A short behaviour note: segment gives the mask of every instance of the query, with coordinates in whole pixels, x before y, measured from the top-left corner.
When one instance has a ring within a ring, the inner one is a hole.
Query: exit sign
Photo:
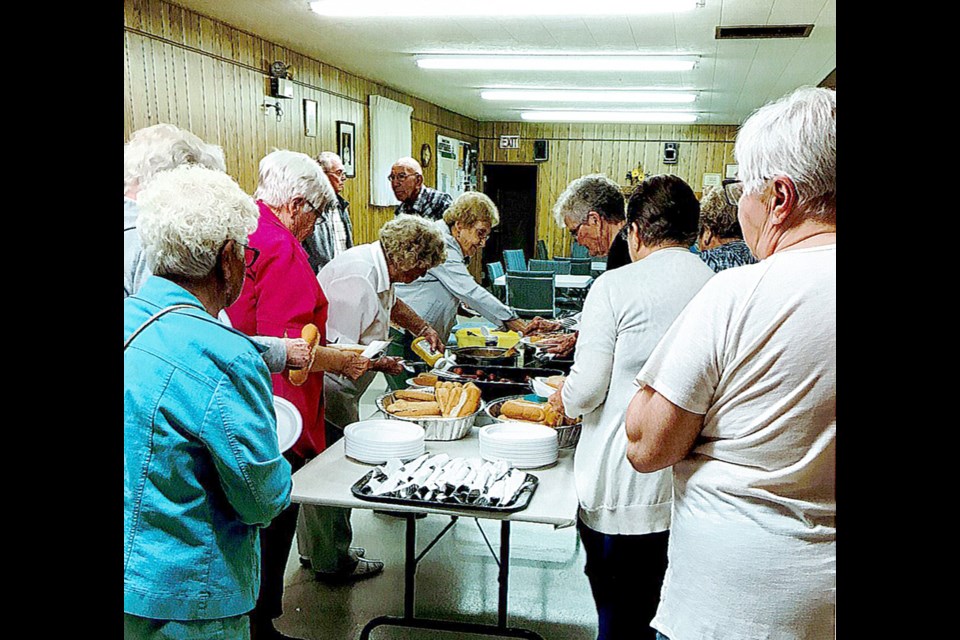
[[[519,149],[519,145],[520,135],[500,135],[500,141],[499,148],[504,149]]]

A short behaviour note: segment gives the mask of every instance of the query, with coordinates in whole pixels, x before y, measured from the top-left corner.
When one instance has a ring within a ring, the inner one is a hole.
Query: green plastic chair
[[[504,287],[494,284],[497,278],[505,274],[502,263],[499,261],[485,264],[490,283],[491,290],[499,299],[504,300]]]
[[[553,260],[544,260],[532,259],[528,261],[528,270],[533,271],[550,271],[556,274],[570,274],[570,263],[568,262]]]
[[[571,257],[576,258],[582,258],[589,257],[589,253],[586,247],[582,245],[575,241],[573,241],[571,252]]]
[[[507,271],[517,271],[526,269],[526,259],[522,249],[510,249],[502,251],[505,265]]]
[[[543,239],[537,239],[536,245],[535,258],[541,260],[548,260],[549,257],[546,244]]]
[[[507,306],[511,307],[518,316],[523,317],[543,316],[552,318],[556,315],[554,273],[529,272],[537,275],[524,275],[507,271],[506,278],[506,286]]]
[[[570,267],[569,273],[572,275],[591,275],[591,264],[593,260],[591,257],[582,258],[558,257],[555,259],[558,261],[569,263]]]

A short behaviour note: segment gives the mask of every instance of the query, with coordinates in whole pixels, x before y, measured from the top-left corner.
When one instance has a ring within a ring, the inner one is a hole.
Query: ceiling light
[[[696,58],[692,57],[645,56],[637,55],[591,55],[585,56],[563,55],[421,55],[416,58],[417,67],[431,69],[449,69],[498,70],[519,71],[523,70],[546,71],[591,71],[604,72],[639,71],[684,71],[693,69],[696,64]]]
[[[590,2],[555,0],[488,0],[484,2],[451,2],[447,0],[419,0],[414,3],[398,3],[394,0],[364,0],[360,2],[344,2],[340,0],[319,0],[310,3],[311,9],[317,14],[333,17],[387,17],[394,18],[417,17],[498,16],[576,16],[599,15],[629,15],[663,13],[675,13],[692,10],[698,6],[703,6],[703,0],[634,0],[626,3],[621,0],[594,0]]]
[[[520,115],[522,120],[540,122],[628,122],[657,124],[658,123],[691,123],[697,121],[697,115],[693,113],[675,112],[614,111],[561,111],[522,111]]]
[[[616,103],[630,102],[649,103],[693,103],[696,99],[696,94],[687,92],[667,91],[590,90],[554,90],[532,89],[489,89],[481,91],[481,98],[486,100],[572,102],[593,102]]]

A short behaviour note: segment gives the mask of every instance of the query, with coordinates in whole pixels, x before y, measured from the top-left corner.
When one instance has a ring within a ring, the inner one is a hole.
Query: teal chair
[[[591,257],[579,258],[561,257],[557,256],[556,261],[566,262],[570,265],[570,269],[569,273],[572,275],[591,275],[591,264],[593,260]]]
[[[506,278],[506,304],[520,317],[530,317],[539,316],[552,318],[556,315],[554,274],[543,272],[525,272],[534,276],[507,271]]]
[[[544,260],[532,259],[528,261],[528,270],[533,271],[550,271],[556,274],[561,274],[565,275],[570,274],[570,263],[568,262],[556,260]]]
[[[548,260],[549,258],[545,241],[542,239],[538,239],[536,245],[535,258],[541,260]]]
[[[589,257],[589,253],[586,247],[582,245],[575,241],[573,241],[571,252],[571,257],[576,258],[584,258]]]
[[[507,271],[519,271],[526,270],[526,259],[522,249],[518,249],[516,250],[504,250],[503,255],[505,266]]]
[[[504,287],[494,284],[497,278],[505,274],[502,263],[499,261],[485,264],[490,283],[491,290],[499,299],[504,300]]]

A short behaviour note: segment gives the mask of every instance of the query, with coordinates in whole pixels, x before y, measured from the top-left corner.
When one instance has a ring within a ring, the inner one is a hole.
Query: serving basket
[[[576,447],[581,434],[582,423],[578,422],[572,425],[565,425],[553,427],[557,434],[558,442],[558,447],[562,449],[568,449]],[[500,409],[504,403],[510,400],[522,400],[527,397],[523,395],[504,397],[491,402],[486,406],[485,411],[488,416],[493,420],[499,422],[523,422],[518,420],[500,417]]]
[[[393,391],[377,398],[376,403],[379,410],[388,418],[392,419],[417,423],[425,429],[424,441],[449,441],[462,439],[468,435],[475,422],[476,418],[485,408],[485,404],[482,399],[477,410],[469,415],[460,417],[420,416],[399,416],[388,412],[385,408],[396,400]]]

